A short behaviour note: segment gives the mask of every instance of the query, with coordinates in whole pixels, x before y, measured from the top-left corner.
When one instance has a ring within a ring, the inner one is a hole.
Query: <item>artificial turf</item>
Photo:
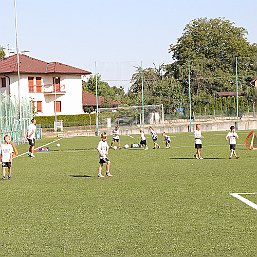
[[[36,157],[31,159],[24,154],[13,161],[13,178],[9,181],[0,181],[1,202],[0,215],[0,256],[252,256],[257,256],[257,231],[256,210],[235,198],[231,197],[230,193],[241,192],[256,192],[257,174],[256,170],[257,152],[246,150],[242,144],[247,133],[240,130],[237,151],[240,158],[229,160],[229,146],[225,140],[226,132],[203,132],[203,160],[194,159],[194,142],[192,133],[180,133],[172,135],[171,149],[166,149],[160,134],[158,139],[162,149],[152,149],[151,137],[147,138],[149,150],[133,149],[109,150],[113,178],[97,179],[98,159],[96,148],[99,137],[79,137],[59,140],[61,147],[56,147],[56,142],[48,145],[50,152],[36,153]],[[138,134],[134,139],[127,136],[121,136],[121,145],[139,142]],[[43,145],[56,139],[44,139],[37,142],[37,146]],[[257,204],[257,195],[244,196]],[[26,152],[27,144],[18,147],[20,153]]]

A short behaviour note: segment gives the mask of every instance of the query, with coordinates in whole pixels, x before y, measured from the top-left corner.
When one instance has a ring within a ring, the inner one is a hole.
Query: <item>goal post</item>
[[[256,150],[257,148],[257,138],[255,133],[252,129],[252,131],[250,131],[246,138],[244,142],[244,146],[245,145],[247,149],[252,150]]]
[[[143,110],[141,105],[135,106],[122,106],[110,108],[99,108],[99,125],[102,127],[108,127],[117,125],[122,126],[134,126],[141,127],[149,125],[162,126],[164,125],[164,112],[163,103],[158,105],[144,105]]]

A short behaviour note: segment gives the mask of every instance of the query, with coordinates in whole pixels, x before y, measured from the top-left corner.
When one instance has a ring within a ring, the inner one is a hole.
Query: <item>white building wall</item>
[[[61,112],[57,112],[57,116],[62,115],[83,114],[82,101],[82,83],[81,76],[57,74],[48,75],[36,74],[22,74],[20,77],[20,96],[33,101],[42,101],[42,106],[43,112],[36,115],[43,116],[54,116],[54,106],[55,94],[33,93],[29,93],[28,81],[28,77],[34,77],[34,85],[36,85],[36,77],[42,77],[42,91],[45,85],[53,85],[53,77],[60,77],[60,84],[62,89],[63,85],[65,87],[64,92],[66,93],[56,93],[56,100],[61,102]],[[18,97],[18,82],[17,75],[10,75],[10,95]]]

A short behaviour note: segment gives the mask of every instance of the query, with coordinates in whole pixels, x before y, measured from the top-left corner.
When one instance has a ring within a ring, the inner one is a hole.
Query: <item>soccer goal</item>
[[[247,149],[252,150],[257,150],[257,138],[255,133],[252,129],[252,131],[250,131],[246,138],[244,142],[244,146],[245,145]]]
[[[110,127],[115,125],[124,126],[139,126],[141,127],[145,125],[164,125],[164,112],[163,105],[161,104],[159,105],[155,105],[135,106],[129,106],[109,108],[99,108],[99,124],[104,127]]]

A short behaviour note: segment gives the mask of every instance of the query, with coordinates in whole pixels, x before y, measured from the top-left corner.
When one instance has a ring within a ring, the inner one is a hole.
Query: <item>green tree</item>
[[[5,53],[3,47],[0,46],[0,59],[3,59],[5,57]]]
[[[188,92],[188,73],[190,69],[191,81],[191,91],[193,95],[193,99],[199,104],[202,100],[203,105],[213,97],[217,91],[235,91],[235,68],[236,56],[238,61],[238,66],[240,90],[245,91],[252,91],[246,88],[251,87],[249,82],[256,76],[257,70],[257,44],[250,44],[247,40],[247,30],[241,27],[236,27],[233,22],[220,18],[211,19],[203,18],[198,18],[186,25],[183,35],[179,38],[176,44],[171,44],[169,50],[172,54],[174,62],[167,67],[167,75],[173,77],[182,83],[186,95]]]
[[[113,100],[120,101],[118,102],[122,103],[126,102],[127,97],[125,96],[125,92],[123,87],[118,87],[114,86],[112,87],[106,82],[102,81],[101,77],[102,76],[98,74],[96,75],[91,75],[87,82],[83,81],[82,86],[82,90],[93,94],[96,94],[96,81],[97,79],[98,91],[98,95],[104,97],[105,102],[104,106],[109,107],[108,105],[110,105],[108,103]]]

